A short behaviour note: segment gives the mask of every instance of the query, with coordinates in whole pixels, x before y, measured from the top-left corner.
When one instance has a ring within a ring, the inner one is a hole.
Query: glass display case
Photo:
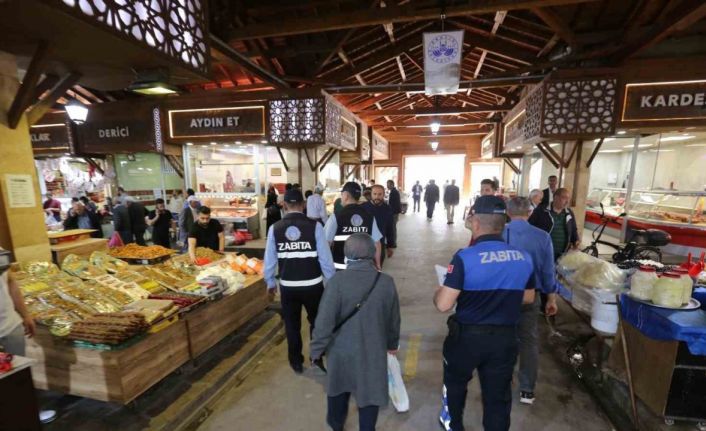
[[[635,190],[632,194],[626,211],[631,219],[658,224],[691,225],[697,225],[701,227],[706,227],[706,216],[704,212],[706,201],[706,192],[690,191],[681,192],[670,190]],[[606,215],[614,217],[625,211],[626,189],[606,188],[594,188],[587,197],[587,211],[600,214],[600,203],[604,207]]]
[[[624,212],[624,208],[626,197],[626,189],[613,189],[609,188],[601,189],[596,188],[591,191],[587,197],[586,204],[587,210],[600,214],[601,212],[601,204],[602,204],[606,215],[612,217],[616,217]]]
[[[218,220],[228,227],[232,224],[234,230],[238,230],[250,232],[254,238],[259,238],[259,223],[257,202],[258,198],[252,195],[241,195],[205,194],[201,193],[196,195],[204,206],[208,206],[211,210],[211,217]]]
[[[706,218],[704,212],[704,205],[706,201],[706,192],[642,191],[635,191],[628,207],[630,218],[647,220],[655,222],[682,225],[686,224],[691,225],[706,226]]]

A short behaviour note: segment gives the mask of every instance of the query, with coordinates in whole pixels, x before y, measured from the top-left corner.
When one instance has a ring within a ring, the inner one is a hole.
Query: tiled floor
[[[437,211],[435,219],[429,223],[421,213],[402,215],[398,226],[399,238],[396,255],[386,262],[384,271],[394,276],[400,296],[402,311],[402,342],[399,356],[411,401],[409,413],[399,414],[390,407],[380,412],[377,430],[438,430],[441,382],[441,348],[446,332],[446,316],[436,311],[432,303],[432,296],[437,283],[433,268],[434,264],[446,265],[455,251],[468,243],[470,235],[459,219],[451,226],[446,224],[445,215]],[[302,376],[295,375],[289,368],[286,357],[286,345],[282,343],[263,357],[257,369],[239,385],[231,389],[209,409],[209,415],[198,430],[243,430],[298,431],[325,430],[325,394],[323,390],[323,379],[306,373]],[[546,349],[542,349],[537,401],[530,407],[519,404],[516,392],[512,415],[512,429],[532,431],[597,430],[611,430],[612,426],[596,404],[574,377]],[[479,387],[475,378],[470,386],[465,421],[468,431],[481,429],[481,404]],[[353,408],[349,417],[347,430],[357,429],[357,416]],[[541,343],[546,344],[548,339],[544,335]]]

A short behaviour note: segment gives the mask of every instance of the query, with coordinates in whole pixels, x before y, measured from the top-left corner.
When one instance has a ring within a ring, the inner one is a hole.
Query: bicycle
[[[662,262],[662,252],[658,247],[666,245],[671,242],[671,238],[670,234],[662,230],[656,229],[643,229],[633,230],[630,239],[624,246],[600,239],[601,238],[609,222],[618,223],[618,219],[627,215],[624,212],[616,217],[612,218],[605,215],[603,204],[600,204],[601,210],[601,217],[602,223],[593,230],[592,236],[593,240],[591,244],[581,251],[598,258],[598,244],[609,246],[617,251],[611,256],[614,263],[619,263],[628,260],[652,260],[658,262]]]

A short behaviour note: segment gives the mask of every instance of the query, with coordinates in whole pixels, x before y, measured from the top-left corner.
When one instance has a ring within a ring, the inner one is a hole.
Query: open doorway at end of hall
[[[464,183],[464,175],[465,155],[460,154],[456,155],[407,156],[406,155],[404,166],[404,190],[410,193],[412,188],[417,181],[424,186],[431,180],[434,180],[441,190],[444,185],[454,180],[460,189],[460,195],[463,196],[468,192],[463,189]]]

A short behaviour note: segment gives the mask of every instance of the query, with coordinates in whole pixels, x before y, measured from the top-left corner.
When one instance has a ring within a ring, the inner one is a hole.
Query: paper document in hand
[[[448,270],[448,268],[440,265],[435,265],[435,271],[438,278],[439,283],[440,287],[444,285],[445,278],[447,274]]]

